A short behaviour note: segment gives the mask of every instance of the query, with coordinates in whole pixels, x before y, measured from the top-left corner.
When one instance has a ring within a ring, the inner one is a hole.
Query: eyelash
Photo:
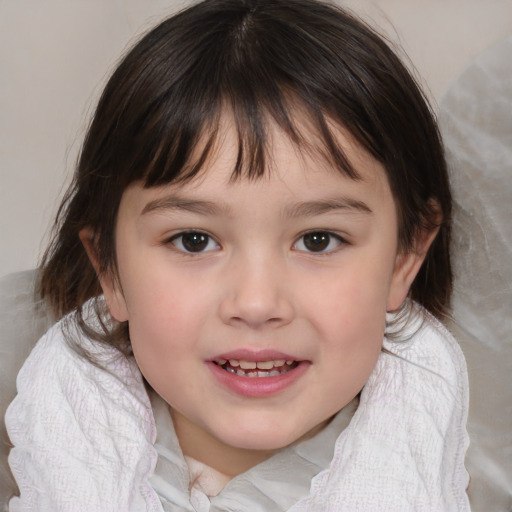
[[[333,253],[343,245],[349,244],[344,238],[337,234],[326,230],[312,230],[302,234],[292,246],[293,249],[312,254],[316,254],[320,255]],[[220,245],[215,240],[212,236],[205,232],[197,230],[191,230],[178,233],[168,239],[163,243],[173,245],[175,249],[184,254],[201,254],[220,249]],[[199,250],[191,250],[190,246],[187,248],[184,244],[184,238],[188,235],[198,237],[194,242]],[[308,242],[318,243],[319,250],[313,250],[307,247],[305,239],[308,236],[312,238]],[[329,248],[334,240],[337,246]],[[301,242],[304,248],[297,248]],[[209,247],[213,242],[214,248]],[[327,244],[324,248],[321,243]]]

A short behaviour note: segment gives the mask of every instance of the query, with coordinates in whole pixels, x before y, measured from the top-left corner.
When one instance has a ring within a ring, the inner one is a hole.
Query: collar
[[[155,448],[158,454],[158,462],[150,482],[162,501],[162,506],[166,512],[188,511],[200,511],[219,512],[227,510],[251,510],[251,512],[284,512],[300,499],[308,495],[312,478],[321,471],[327,469],[332,458],[336,440],[347,425],[356,407],[357,399],[340,411],[324,429],[311,438],[290,445],[268,459],[230,480],[217,495],[208,497],[199,486],[191,486],[190,469],[180,449],[167,404],[154,392],[151,398],[157,430]]]

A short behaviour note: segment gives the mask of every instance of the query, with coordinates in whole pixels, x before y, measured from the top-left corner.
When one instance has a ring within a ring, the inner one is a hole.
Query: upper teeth
[[[257,361],[259,362],[243,360],[230,359],[229,364],[233,367],[239,367],[246,370],[255,369],[266,370],[270,370],[273,368],[278,368],[284,366],[285,363],[289,365],[293,364],[293,361],[279,360]],[[220,360],[218,364],[222,365],[228,361],[224,360]]]

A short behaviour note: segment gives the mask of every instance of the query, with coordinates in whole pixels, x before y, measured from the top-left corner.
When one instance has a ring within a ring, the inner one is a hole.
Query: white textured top
[[[162,504],[150,481],[157,463],[155,420],[148,395],[135,362],[121,357],[114,349],[85,340],[68,317],[54,326],[38,343],[18,375],[18,394],[6,413],[6,424],[13,446],[8,460],[22,495],[10,501],[10,511],[67,512],[163,512]],[[468,403],[466,366],[460,349],[446,329],[428,314],[420,312],[413,323],[410,339],[399,343],[383,342],[395,355],[382,353],[361,395],[360,404],[349,425],[337,439],[331,465],[313,478],[309,494],[290,507],[289,512],[333,512],[468,511],[469,505],[465,490],[469,481],[463,463],[468,441],[465,427]],[[101,367],[92,364],[68,347],[63,335],[65,324],[100,363]],[[232,503],[226,511],[250,510],[243,504]],[[183,494],[183,510],[193,510],[188,496]],[[293,469],[285,465],[282,471],[290,474]],[[245,496],[243,485],[238,493]]]
[[[282,512],[287,510],[301,498],[308,495],[312,478],[322,470],[328,468],[333,455],[334,447],[337,438],[350,421],[358,401],[354,400],[335,416],[330,423],[315,436],[293,444],[261,463],[232,479],[189,457],[183,456],[176,436],[167,404],[153,392],[151,397],[157,429],[157,436],[155,447],[159,456],[155,472],[150,478],[150,482],[160,498],[165,512],[181,512],[185,511],[208,512],[222,512],[232,510],[241,510],[253,512]]]

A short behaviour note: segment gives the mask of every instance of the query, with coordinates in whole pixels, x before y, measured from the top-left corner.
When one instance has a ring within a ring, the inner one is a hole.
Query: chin
[[[309,436],[309,430],[303,431],[294,429],[290,430],[286,430],[282,425],[272,425],[266,428],[261,428],[263,425],[259,425],[260,428],[240,428],[235,432],[230,435],[219,437],[222,442],[235,448],[249,450],[272,451],[284,448],[301,438]]]
[[[288,446],[298,439],[296,438],[286,439],[279,439],[255,438],[250,439],[238,440],[238,439],[230,443],[226,443],[235,448],[244,450],[259,451],[276,451],[284,448]]]

